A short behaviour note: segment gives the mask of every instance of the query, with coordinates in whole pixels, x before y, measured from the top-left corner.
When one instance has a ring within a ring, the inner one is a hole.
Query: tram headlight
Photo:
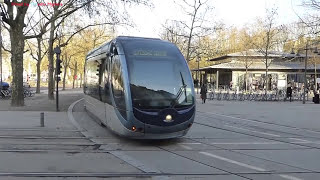
[[[166,115],[165,120],[168,122],[172,121],[172,116],[170,115]]]

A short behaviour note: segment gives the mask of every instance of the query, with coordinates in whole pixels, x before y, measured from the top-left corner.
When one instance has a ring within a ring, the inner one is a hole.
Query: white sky
[[[214,15],[208,16],[208,19],[215,21],[222,21],[227,27],[232,26],[242,26],[247,23],[252,23],[258,17],[264,17],[266,8],[278,7],[278,18],[277,22],[280,24],[285,24],[297,20],[298,18],[295,12],[303,16],[303,9],[300,5],[302,0],[209,0],[210,5],[214,7],[213,11]],[[149,37],[159,37],[161,29],[161,25],[165,23],[167,19],[172,20],[180,20],[186,18],[180,6],[176,5],[173,0],[153,0],[154,8],[150,8],[139,6],[135,6],[127,9],[133,21],[137,26],[134,28],[118,28],[118,35],[125,35]]]

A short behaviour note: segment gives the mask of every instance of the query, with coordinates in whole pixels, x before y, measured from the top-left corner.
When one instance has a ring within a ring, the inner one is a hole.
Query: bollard
[[[40,126],[43,127],[44,127],[44,113],[42,111],[40,114]]]

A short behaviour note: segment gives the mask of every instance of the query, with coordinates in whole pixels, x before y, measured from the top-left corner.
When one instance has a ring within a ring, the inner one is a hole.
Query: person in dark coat
[[[290,83],[287,88],[286,95],[287,93],[287,98],[290,98],[290,102],[291,102],[292,92],[292,88]]]
[[[207,89],[204,84],[202,84],[200,93],[201,95],[202,103],[205,103],[207,96]]]

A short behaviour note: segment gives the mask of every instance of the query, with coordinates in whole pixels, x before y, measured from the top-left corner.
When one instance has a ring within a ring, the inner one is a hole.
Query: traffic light
[[[96,75],[99,76],[100,74],[100,65],[97,65],[97,71]]]
[[[56,75],[60,75],[62,72],[61,67],[62,69],[62,63],[61,65],[62,61],[63,60],[57,59],[56,66]]]

